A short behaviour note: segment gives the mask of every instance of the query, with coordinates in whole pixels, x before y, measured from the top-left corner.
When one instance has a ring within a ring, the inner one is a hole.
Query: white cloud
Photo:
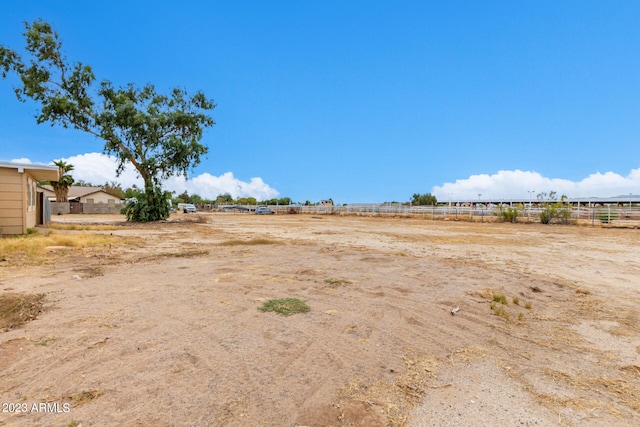
[[[556,191],[560,195],[564,194],[570,197],[609,197],[640,193],[640,168],[631,171],[626,177],[613,172],[600,173],[596,172],[578,182],[563,179],[544,177],[540,173],[532,171],[500,171],[491,175],[484,174],[473,175],[466,179],[457,180],[453,183],[446,183],[440,186],[433,186],[432,193],[440,200],[448,200],[450,196],[452,200],[470,199],[475,200],[481,193],[483,198],[529,198],[529,191],[535,191],[534,196],[542,192]]]
[[[11,163],[28,164],[32,164],[31,160],[27,158],[19,158],[15,159],[11,159],[10,162]]]
[[[248,182],[242,181],[234,177],[233,172],[227,172],[218,177],[208,173],[204,173],[186,180],[182,177],[172,177],[163,183],[163,188],[170,191],[174,191],[179,194],[186,191],[190,194],[197,194],[204,198],[215,199],[219,194],[228,193],[235,198],[240,197],[254,197],[259,200],[269,199],[279,196],[279,192],[268,185],[259,177],[253,178]],[[127,165],[120,176],[116,177],[117,160],[113,157],[99,153],[87,153],[62,159],[75,167],[71,173],[74,179],[89,182],[95,185],[101,185],[107,182],[116,181],[126,188],[133,186],[143,187],[143,181],[138,175],[136,170],[131,165]]]
[[[227,172],[219,176],[215,176],[208,173],[204,173],[188,180],[183,177],[173,177],[166,182],[166,188],[177,193],[181,193],[186,190],[189,194],[197,194],[204,198],[213,199],[221,194],[228,193],[234,198],[243,197],[254,197],[259,200],[264,200],[274,198],[278,196],[279,192],[269,186],[259,177],[251,178],[250,182],[246,182],[236,179],[232,172]]]
[[[102,185],[108,182],[115,181],[121,184],[125,188],[131,187],[135,184],[139,187],[143,187],[143,180],[139,178],[136,170],[132,166],[127,165],[122,173],[119,177],[116,176],[117,162],[116,158],[99,153],[86,153],[62,159],[69,164],[73,165],[74,169],[70,174],[77,180],[82,180],[90,183],[94,185]]]

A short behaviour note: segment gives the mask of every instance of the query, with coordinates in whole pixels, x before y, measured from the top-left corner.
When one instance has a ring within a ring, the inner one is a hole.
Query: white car
[[[274,214],[275,212],[269,208],[265,206],[260,206],[255,209],[255,214],[261,215],[265,215]]]

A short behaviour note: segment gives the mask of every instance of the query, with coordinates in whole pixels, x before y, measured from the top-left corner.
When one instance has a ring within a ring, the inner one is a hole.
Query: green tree
[[[218,195],[215,201],[215,204],[231,204],[233,201],[233,197],[228,193],[224,193],[226,194]]]
[[[49,183],[52,187],[56,196],[56,202],[68,202],[68,195],[69,187],[73,185],[74,180],[72,176],[67,173],[74,169],[73,165],[67,163],[62,160],[52,162],[57,166],[59,170],[59,179],[56,181],[49,181]]]
[[[415,193],[417,194],[413,194],[411,201],[412,205],[423,206],[432,205],[432,206],[437,204],[437,200],[436,196],[435,196],[430,193],[421,194]]]
[[[180,200],[175,202],[177,203],[192,203],[191,198],[191,197],[186,190],[181,194],[176,197],[177,201],[178,199]]]
[[[140,194],[139,203],[128,203],[125,212],[129,221],[152,221],[168,218],[169,208],[160,181],[174,175],[186,175],[189,169],[199,164],[201,156],[207,154],[208,148],[200,143],[204,129],[216,124],[206,112],[216,106],[200,91],[191,96],[181,88],[174,88],[169,95],[157,94],[153,85],[148,84],[140,89],[129,83],[126,87],[114,88],[110,81],[102,81],[96,90],[93,86],[95,77],[90,66],[80,63],[68,63],[61,52],[62,44],[57,34],[47,22],[40,20],[25,24],[26,49],[31,59],[27,62],[15,51],[0,45],[0,69],[4,79],[9,72],[14,72],[20,77],[21,85],[14,90],[20,102],[30,98],[41,105],[36,123],[49,123],[82,130],[105,140],[104,152],[115,156],[118,160],[117,175],[122,172],[126,164],[132,164],[144,181],[144,191]]]
[[[239,198],[236,200],[236,204],[243,205],[257,205],[257,200],[253,197],[242,197],[244,198]]]
[[[132,198],[137,199],[142,197],[142,191],[134,184],[133,186],[124,190],[124,198],[126,199],[130,199]]]
[[[124,199],[125,195],[124,191],[119,183],[112,181],[113,182],[108,182],[103,185],[102,187],[104,191],[120,199]]]
[[[283,206],[290,205],[291,203],[291,198],[287,197],[277,199],[275,198],[260,201],[260,204],[271,205],[278,205]]]

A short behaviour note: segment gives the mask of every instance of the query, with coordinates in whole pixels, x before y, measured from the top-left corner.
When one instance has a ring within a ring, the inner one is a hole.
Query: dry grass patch
[[[205,224],[209,223],[209,217],[204,215],[192,214],[179,214],[177,215],[172,215],[170,219],[171,222],[189,223],[194,224]]]
[[[164,257],[186,258],[202,256],[210,254],[208,250],[199,250],[196,249],[192,250],[187,250],[180,252],[167,252],[161,253],[155,258]]]
[[[5,293],[0,296],[0,331],[6,331],[15,328],[27,322],[35,319],[41,313],[45,296],[44,294],[31,294]]]
[[[95,265],[93,266],[88,266],[80,268],[75,269],[74,271],[81,274],[83,278],[89,278],[102,276],[104,275],[104,271],[103,267]]]
[[[118,230],[122,228],[122,226],[108,225],[101,225],[77,224],[55,223],[51,223],[46,226],[46,228],[51,229],[61,230],[82,231],[109,231]]]
[[[12,256],[18,257],[22,256],[30,258],[41,257],[47,253],[47,248],[59,248],[80,249],[90,247],[110,247],[115,244],[126,242],[127,240],[119,237],[88,233],[72,234],[60,234],[53,232],[49,232],[44,234],[37,233],[33,234],[0,238],[0,258],[8,258]]]
[[[84,390],[65,397],[64,396],[63,400],[70,401],[73,407],[77,407],[92,401],[104,394],[105,389],[94,389],[92,390]]]
[[[265,239],[258,239],[242,240],[235,239],[231,240],[228,240],[218,243],[218,245],[223,246],[231,246],[252,245],[269,245],[278,244],[281,243],[275,240]]]
[[[595,390],[611,399],[608,403],[606,399],[593,397],[581,396],[572,399],[571,406],[583,410],[588,408],[599,407],[614,415],[619,415],[619,410],[618,405],[622,406],[637,412],[640,408],[640,387],[632,381],[628,381],[623,378],[615,378],[597,377],[575,373],[570,374],[563,372],[551,370],[546,370],[545,375],[551,378],[555,382],[567,384],[578,390]],[[552,405],[560,407],[565,406],[566,402],[559,400],[552,400],[550,396],[541,395],[541,396],[550,398]]]
[[[634,308],[632,309],[623,309],[616,313],[617,314],[615,319],[618,323],[617,327],[610,331],[613,335],[622,336],[637,336],[640,332],[640,310]],[[640,353],[640,346],[639,351]]]
[[[395,427],[404,426],[409,412],[423,399],[425,388],[430,387],[429,383],[437,378],[436,373],[441,363],[437,357],[429,355],[418,355],[414,349],[405,349],[403,357],[406,367],[406,372],[398,377],[392,382],[380,380],[368,385],[353,381],[346,385],[339,393],[342,402],[347,401],[360,401],[376,408],[376,412],[384,414],[387,420],[387,425]],[[448,384],[431,387],[446,387]]]

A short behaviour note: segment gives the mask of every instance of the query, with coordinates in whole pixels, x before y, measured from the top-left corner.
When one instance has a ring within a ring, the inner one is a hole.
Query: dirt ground
[[[81,249],[53,248],[41,259],[14,259],[7,255],[0,264],[0,292],[46,293],[44,310],[37,319],[0,334],[0,425],[21,426],[400,426],[640,425],[640,230],[530,224],[491,224],[417,219],[291,215],[200,214],[175,216],[167,223],[131,226],[117,216],[68,215],[54,218],[59,227],[54,232],[77,236],[89,233],[104,236],[105,245]],[[302,299],[312,311],[287,317],[258,310],[265,300],[290,297]],[[64,228],[68,222],[112,225],[73,230]]]

